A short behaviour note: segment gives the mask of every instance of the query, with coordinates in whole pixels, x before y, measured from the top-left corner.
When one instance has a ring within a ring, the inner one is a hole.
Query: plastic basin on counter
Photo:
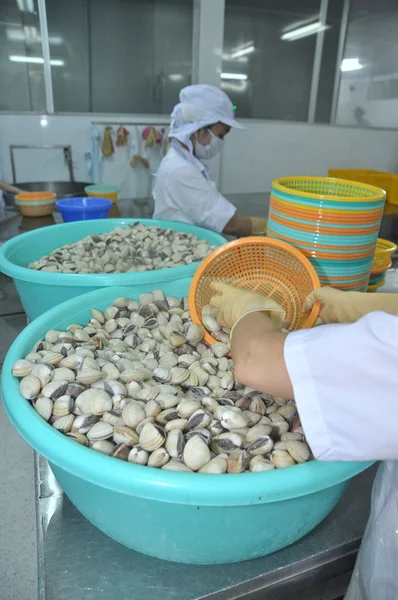
[[[75,197],[62,199],[56,202],[56,207],[62,215],[64,222],[68,222],[84,220],[101,219],[107,218],[110,209],[112,205],[112,201],[105,198],[93,197],[83,196],[85,197]]]
[[[135,273],[95,274],[69,274],[45,272],[28,269],[27,265],[63,245],[75,242],[91,234],[98,234],[110,231],[115,228],[134,223],[138,221],[148,226],[157,226],[163,228],[171,228],[176,231],[191,233],[213,245],[221,247],[226,241],[221,235],[209,230],[183,223],[146,219],[100,219],[55,225],[28,232],[11,239],[0,247],[0,271],[13,278],[23,306],[31,321],[49,309],[71,298],[101,288],[137,284],[137,291],[145,291],[150,284],[160,288],[165,281],[182,281],[189,282],[199,265],[199,261],[185,266]]]
[[[72,502],[88,520],[111,538],[139,552],[159,558],[183,563],[214,564],[243,561],[270,554],[300,539],[325,518],[341,497],[350,479],[369,466],[370,462],[324,462],[314,461],[284,469],[260,473],[246,473],[234,475],[213,475],[170,472],[129,463],[96,452],[80,445],[57,431],[41,418],[19,392],[19,380],[10,374],[15,360],[25,357],[36,341],[50,329],[63,330],[72,323],[86,324],[91,316],[90,307],[103,310],[119,296],[137,298],[143,286],[132,287],[97,290],[64,303],[36,319],[20,334],[11,347],[4,362],[2,382],[3,400],[9,418],[24,440],[48,460],[56,478]],[[149,283],[144,288],[149,292],[160,286],[166,294],[180,296],[188,294],[189,281],[165,281],[160,284]]]

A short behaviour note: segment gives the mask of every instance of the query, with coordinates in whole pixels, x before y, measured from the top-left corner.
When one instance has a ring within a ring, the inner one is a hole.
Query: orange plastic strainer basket
[[[286,318],[290,323],[290,330],[294,330],[313,327],[320,310],[319,302],[315,304],[309,313],[302,313],[302,306],[308,294],[320,287],[320,281],[314,268],[306,257],[298,250],[282,241],[266,237],[249,237],[228,243],[214,251],[204,259],[194,275],[189,292],[189,308],[192,320],[196,324],[202,324],[202,309],[214,294],[209,285],[214,281],[218,281],[259,293],[272,298],[282,306],[286,312]],[[207,330],[203,339],[213,345],[216,341]]]

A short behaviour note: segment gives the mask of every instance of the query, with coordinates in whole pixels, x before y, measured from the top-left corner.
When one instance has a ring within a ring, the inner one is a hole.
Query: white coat
[[[178,221],[197,225],[220,233],[237,210],[216,188],[214,183],[211,179],[209,171],[202,162],[181,146],[177,140],[173,140],[167,154],[162,160],[156,175],[156,179],[153,191],[154,205],[153,219]]]
[[[398,600],[398,466],[395,461],[398,457],[398,437],[396,411],[398,395],[398,317],[375,311],[353,324],[339,324],[294,332],[287,337],[284,352],[286,364],[293,387],[298,410],[307,439],[315,457],[321,460],[386,460],[379,469],[373,488],[371,513],[348,592],[345,600]]]

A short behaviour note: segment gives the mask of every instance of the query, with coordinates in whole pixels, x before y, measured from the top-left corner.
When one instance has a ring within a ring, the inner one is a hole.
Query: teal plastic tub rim
[[[42,205],[53,204],[56,202],[56,198],[47,200],[35,201],[22,201],[15,198],[15,202],[17,205],[26,206],[33,206]]]
[[[121,188],[121,187],[116,185],[110,184],[92,184],[84,187],[85,191],[86,192],[100,192],[107,193],[120,192]]]
[[[19,235],[9,240],[0,246],[0,271],[13,278],[38,284],[75,287],[112,286],[131,285],[139,278],[136,283],[148,284],[165,281],[171,279],[182,279],[192,276],[199,265],[200,260],[189,265],[136,273],[96,274],[69,274],[38,271],[12,263],[12,255],[23,242],[29,243],[33,239],[44,233],[40,228]],[[110,225],[106,231],[110,231],[118,226],[130,225],[138,221],[149,227],[160,227],[164,229],[170,228],[178,232],[191,233],[217,247],[224,245],[227,241],[221,234],[196,226],[180,222],[145,219],[97,219],[90,222],[93,228],[100,227],[104,224]],[[88,223],[88,221],[75,221],[45,227],[46,232],[53,231],[59,234],[59,243],[54,246],[53,250],[62,245],[62,232],[67,228],[73,230]],[[83,236],[77,236],[75,242]],[[39,256],[33,260],[38,260]]]
[[[91,307],[103,309],[120,296],[137,296],[126,287],[96,290],[63,303],[38,317],[21,332],[8,351],[3,367],[2,383],[3,401],[8,416],[22,437],[38,452],[51,462],[72,474],[99,486],[121,493],[169,503],[211,506],[240,506],[280,501],[307,495],[331,487],[349,479],[369,467],[372,462],[327,462],[311,461],[305,464],[264,473],[248,473],[233,475],[214,475],[170,472],[124,462],[95,452],[74,442],[56,430],[39,416],[31,405],[19,394],[19,380],[11,375],[11,369],[16,360],[25,357],[35,342],[49,329],[65,327],[74,322],[88,322]],[[148,291],[155,289],[151,286]]]

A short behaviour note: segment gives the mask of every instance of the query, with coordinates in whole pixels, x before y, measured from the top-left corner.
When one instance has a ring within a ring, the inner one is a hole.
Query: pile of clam
[[[214,249],[206,240],[202,240],[192,234],[152,226],[148,227],[139,222],[129,226],[117,227],[110,232],[97,235],[90,235],[79,241],[72,244],[65,244],[38,260],[29,264],[27,268],[43,271],[65,273],[108,273],[141,272],[187,265],[202,260]]]
[[[180,299],[164,295],[161,290],[140,295],[139,301],[120,298],[103,311],[91,309],[92,317],[87,325],[71,324],[66,331],[51,330],[36,343],[28,355],[14,364],[12,374],[20,378],[20,390],[23,397],[30,401],[37,412],[56,429],[78,443],[105,454],[134,463],[174,471],[218,474],[265,471],[289,466],[309,460],[311,455],[293,402],[260,393],[235,382],[232,361],[228,356],[230,346],[222,341],[210,347],[202,341],[204,328],[191,322],[186,298]]]

